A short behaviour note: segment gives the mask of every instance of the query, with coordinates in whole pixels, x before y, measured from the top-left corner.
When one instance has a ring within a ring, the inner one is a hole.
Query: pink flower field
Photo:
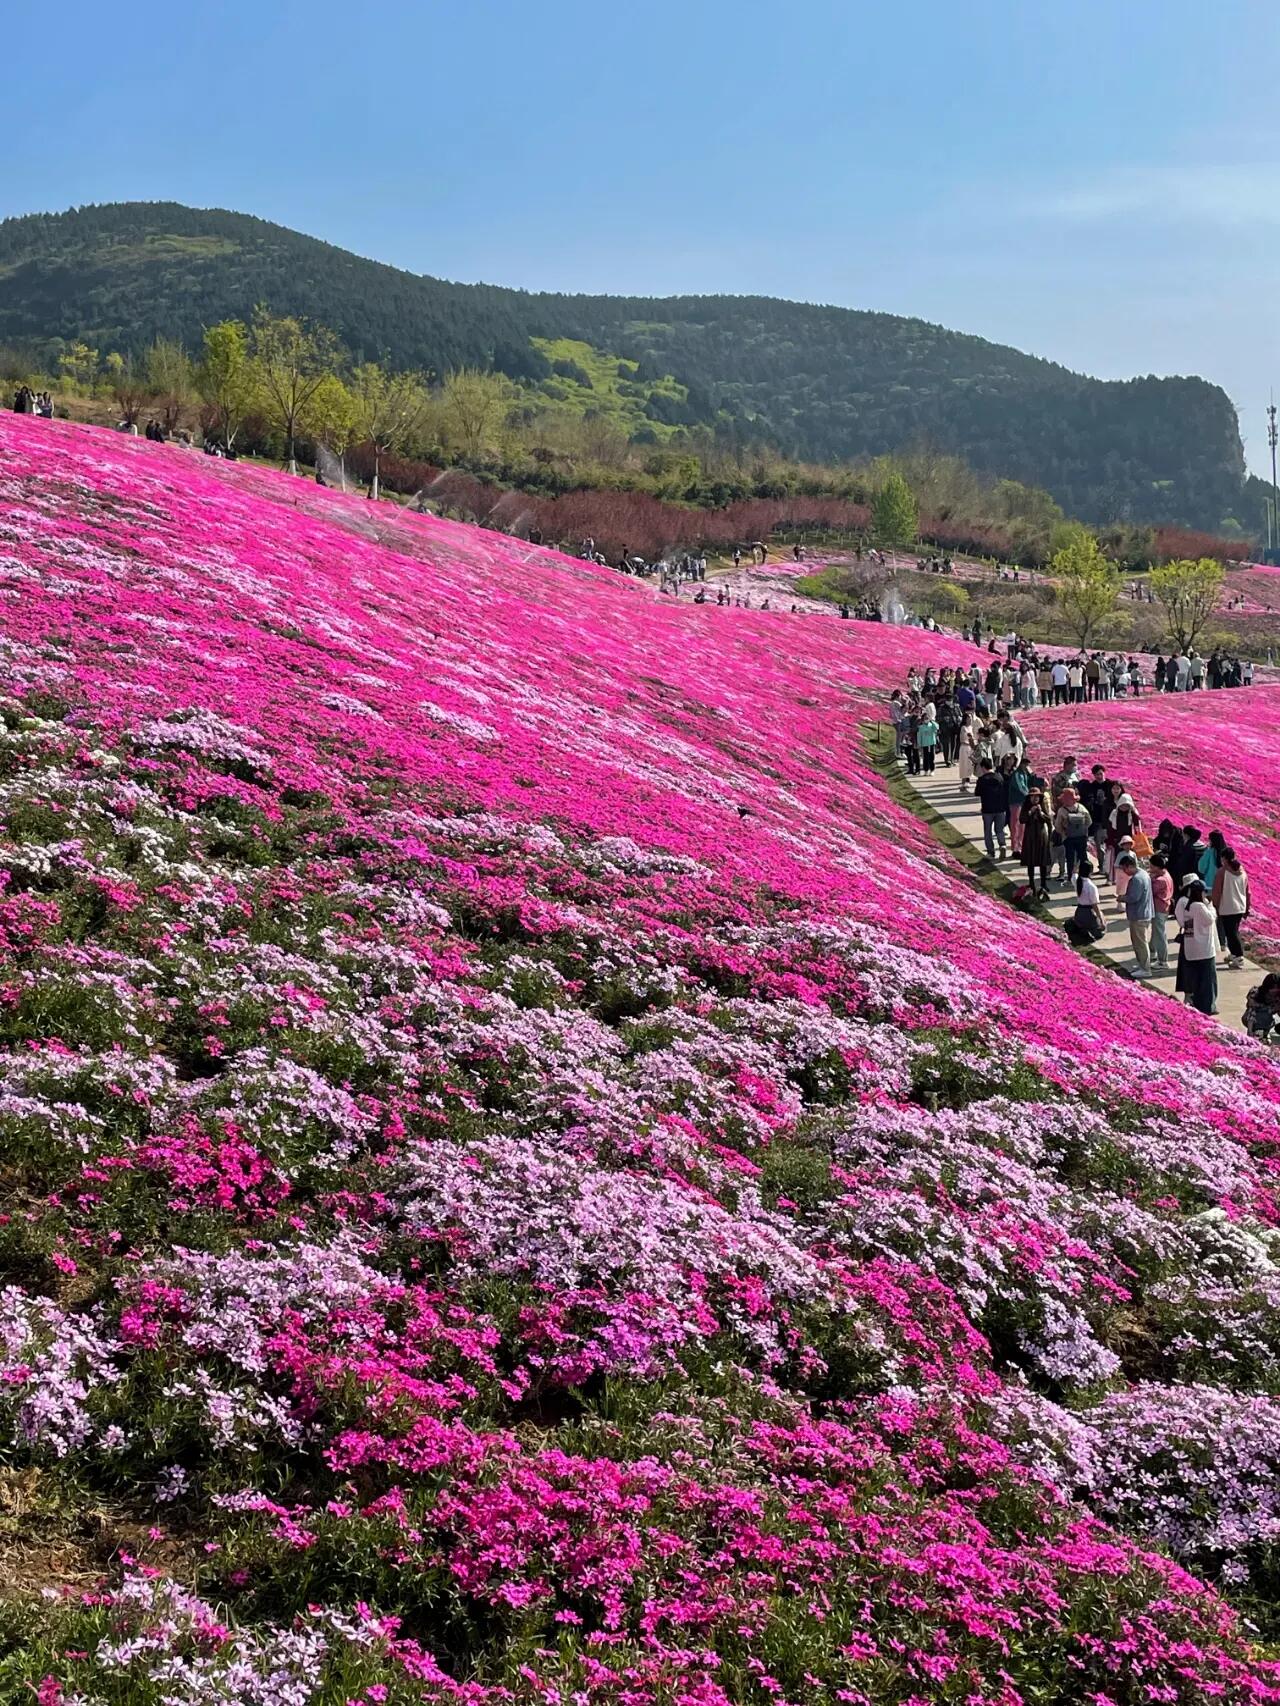
[[[957,662],[968,648],[918,631],[663,603],[633,582],[509,539],[115,435],[12,416],[0,419],[0,1465],[7,1587],[0,1599],[0,1699],[64,1706],[601,1702],[629,1706],[1278,1702],[1275,1542],[1280,1528],[1280,1069],[1263,1049],[1089,963],[982,891],[885,792],[862,733],[911,662]]]
[[[1280,684],[1249,688],[1160,695],[1054,710],[1035,720],[1034,739],[1038,758],[1051,763],[1072,751],[1081,769],[1100,761],[1130,788],[1150,833],[1166,815],[1180,826],[1193,823],[1204,832],[1220,828],[1244,861],[1250,876],[1252,910],[1245,929],[1253,953],[1280,966],[1280,843],[1277,839],[1277,818],[1280,814],[1276,730],[1280,714]]]

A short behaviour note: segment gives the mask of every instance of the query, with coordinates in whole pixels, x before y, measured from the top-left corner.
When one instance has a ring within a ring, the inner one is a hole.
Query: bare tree
[[[150,382],[145,367],[131,355],[113,352],[106,357],[105,368],[107,385],[121,415],[123,424],[130,428],[134,427],[151,394]]]

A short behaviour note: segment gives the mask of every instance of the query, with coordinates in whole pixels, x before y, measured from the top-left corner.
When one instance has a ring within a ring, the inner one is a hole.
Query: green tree
[[[146,354],[144,370],[165,431],[170,434],[176,430],[183,412],[191,403],[195,394],[194,372],[190,358],[181,341],[160,337],[153,342]]]
[[[99,351],[80,341],[76,341],[65,348],[58,358],[59,373],[64,383],[76,391],[86,391],[91,389],[98,374],[99,360]]]
[[[302,421],[319,386],[336,371],[339,349],[335,336],[325,327],[311,325],[296,316],[273,316],[261,305],[255,310],[250,337],[252,360],[266,413],[285,441],[289,472],[297,474],[296,441]]]
[[[969,606],[970,596],[966,589],[952,582],[944,581],[931,581],[917,594],[913,595],[912,603],[920,610],[936,619],[957,616]]]
[[[139,416],[151,395],[150,383],[144,363],[135,360],[132,355],[110,352],[104,363],[104,376],[108,390],[120,413],[123,426],[134,428]]]
[[[1057,602],[1069,627],[1084,648],[1116,611],[1120,590],[1119,570],[1104,557],[1093,533],[1075,523],[1067,528],[1055,529],[1055,538],[1063,538],[1050,562],[1050,571],[1056,583]]]
[[[465,458],[474,459],[489,445],[505,421],[512,400],[513,388],[505,376],[473,368],[463,368],[449,374],[443,386],[441,399],[445,426]]]
[[[224,449],[230,452],[246,416],[256,401],[255,373],[249,357],[248,334],[242,321],[224,321],[204,331],[202,356],[196,376],[198,390],[210,413],[215,431]]]
[[[349,380],[354,412],[353,430],[356,441],[371,444],[374,455],[374,466],[368,496],[375,500],[379,497],[381,455],[401,450],[420,429],[428,409],[428,399],[424,383],[412,374],[390,374],[378,363],[366,363],[354,369]]]
[[[872,532],[876,543],[882,547],[909,546],[915,542],[918,526],[918,513],[916,501],[903,475],[896,471],[890,471],[872,498]]]
[[[1225,586],[1225,571],[1221,562],[1211,558],[1172,561],[1151,569],[1148,586],[1164,610],[1170,636],[1182,650],[1190,650],[1216,611]]]
[[[299,420],[299,430],[318,446],[323,446],[339,459],[342,490],[347,485],[343,459],[356,435],[357,405],[351,390],[337,374],[329,374],[317,386]]]

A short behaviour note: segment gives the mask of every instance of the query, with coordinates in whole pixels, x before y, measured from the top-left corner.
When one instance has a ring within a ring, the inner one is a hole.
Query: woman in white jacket
[[[1175,916],[1182,929],[1182,949],[1178,987],[1184,991],[1186,1001],[1200,1012],[1211,1015],[1217,1012],[1217,913],[1206,897],[1203,883],[1196,881],[1187,886],[1184,894],[1175,904]]]
[[[1243,968],[1244,958],[1239,932],[1241,924],[1249,910],[1249,887],[1247,874],[1234,849],[1228,847],[1223,850],[1221,862],[1214,881],[1211,900],[1217,911],[1219,942],[1227,948],[1227,969],[1237,970]]]

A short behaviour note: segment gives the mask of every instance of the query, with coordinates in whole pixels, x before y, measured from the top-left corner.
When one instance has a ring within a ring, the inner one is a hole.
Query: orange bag
[[[1154,850],[1151,840],[1143,830],[1138,829],[1133,836],[1133,849],[1136,855],[1141,858],[1149,858]]]

